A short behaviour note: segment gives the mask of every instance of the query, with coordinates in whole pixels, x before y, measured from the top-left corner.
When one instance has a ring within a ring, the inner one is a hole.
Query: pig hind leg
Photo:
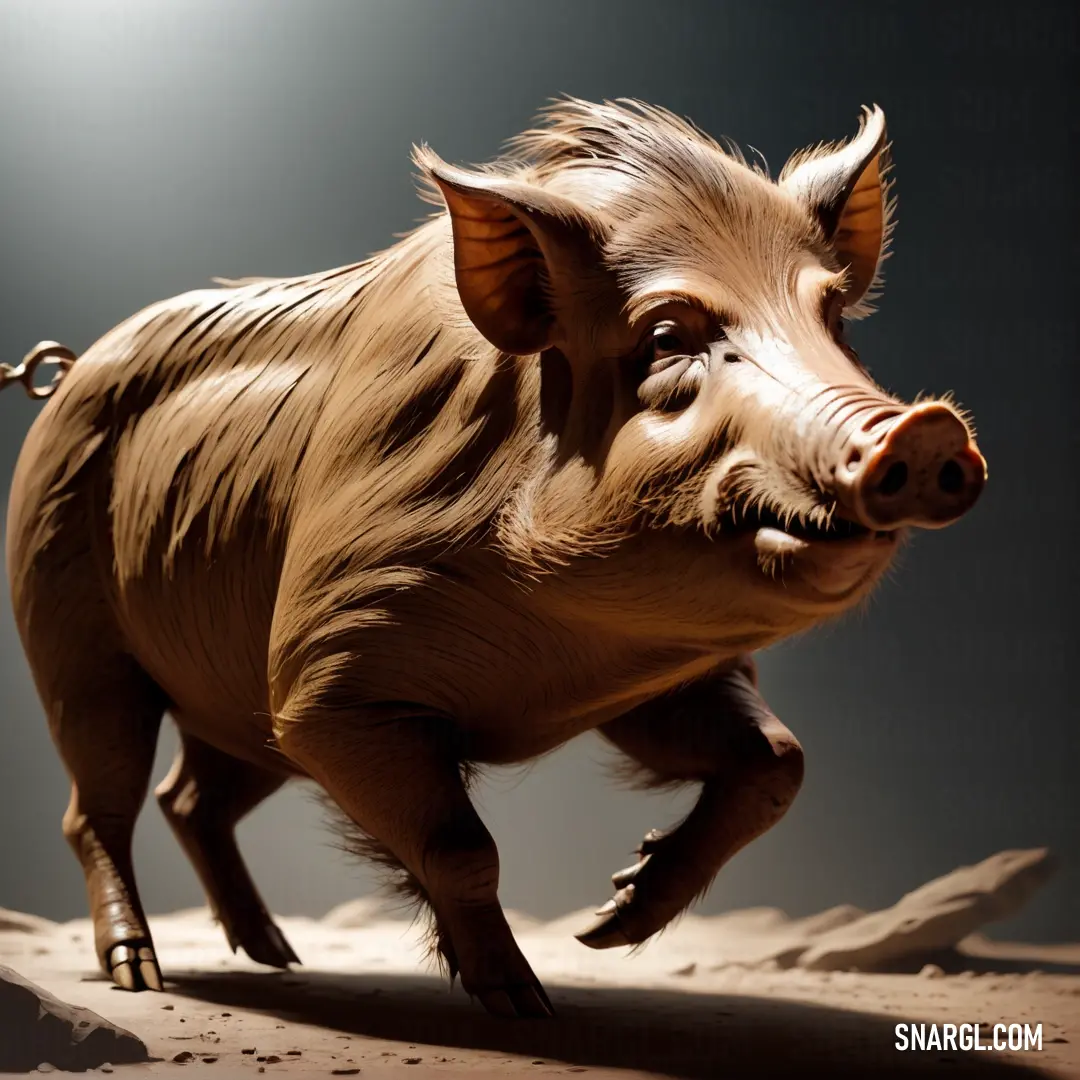
[[[219,920],[234,953],[239,946],[256,962],[281,968],[300,961],[267,910],[243,860],[236,841],[235,828],[239,821],[283,784],[286,777],[233,757],[182,731],[180,748],[170,771],[154,792],[163,812],[200,879],[215,917]]]
[[[640,944],[657,932],[706,892],[720,868],[738,851],[773,826],[784,814],[802,785],[803,757],[798,741],[767,707],[757,690],[756,669],[748,656],[724,670],[643,705],[600,728],[601,733],[628,756],[631,774],[645,787],[672,787],[697,781],[701,786],[699,798],[685,821],[669,831],[651,830],[637,850],[638,863],[612,876],[616,894],[598,913],[598,922],[577,936],[584,944],[597,948]]]
[[[58,680],[64,691],[42,694],[49,714],[51,733],[72,781],[70,803],[63,819],[63,832],[84,870],[97,954],[101,966],[119,987],[130,990],[162,990],[161,974],[135,881],[131,850],[134,827],[148,789],[160,723],[166,703],[161,691],[129,656],[117,655],[107,658],[83,656],[79,678]]]
[[[434,921],[434,937],[445,966],[460,975],[462,987],[495,1015],[544,1017],[554,1014],[548,998],[515,941],[497,897],[499,862],[495,843],[470,801],[450,722],[441,718],[371,715],[358,710],[341,717],[323,715],[291,719],[278,734],[283,751],[319,783],[361,834],[360,854],[375,855],[383,864],[402,868],[405,888],[430,906]],[[293,714],[289,703],[282,713]]]

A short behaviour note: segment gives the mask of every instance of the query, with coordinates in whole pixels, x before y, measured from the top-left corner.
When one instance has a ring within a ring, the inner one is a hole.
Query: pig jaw
[[[806,478],[746,446],[734,448],[708,477],[703,494],[702,515],[717,552],[741,560],[745,585],[756,589],[765,605],[790,608],[792,615],[832,615],[857,603],[869,593],[887,569],[904,538],[904,530],[872,530],[837,516],[835,500],[823,494]]]
[[[885,572],[912,527],[941,529],[970,511],[985,485],[986,467],[966,420],[946,401],[929,401],[910,406],[854,388],[855,393],[840,393],[820,411],[835,421],[809,440],[805,430],[799,433],[811,452],[802,454],[783,437],[783,425],[772,426],[772,437],[761,447],[742,446],[729,453],[707,482],[702,511],[720,543],[753,547],[760,573],[786,594],[796,608],[818,603],[832,610],[843,610],[866,596]]]

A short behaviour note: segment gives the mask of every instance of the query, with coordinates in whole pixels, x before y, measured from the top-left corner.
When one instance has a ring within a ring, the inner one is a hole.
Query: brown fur
[[[152,985],[158,977],[127,854],[160,714],[167,707],[185,734],[185,752],[159,793],[233,940],[271,963],[293,959],[250,884],[230,837],[235,820],[289,775],[315,778],[360,837],[355,847],[393,869],[434,910],[438,952],[494,1012],[544,1013],[548,1003],[510,936],[497,904],[498,854],[467,799],[467,772],[478,763],[524,762],[598,727],[652,784],[701,783],[701,801],[682,826],[647,843],[589,944],[638,943],[686,908],[732,854],[782,815],[802,780],[802,752],[760,699],[748,653],[857,604],[887,567],[893,547],[826,541],[797,556],[760,550],[737,524],[756,505],[809,528],[847,517],[872,524],[885,512],[854,463],[889,446],[917,466],[954,453],[974,499],[975,454],[965,422],[945,403],[917,415],[873,385],[828,316],[830,296],[851,316],[866,313],[891,229],[882,115],[869,111],[855,140],[798,156],[777,183],[683,121],[649,106],[562,101],[511,147],[516,155],[479,171],[452,170],[424,147],[415,152],[429,200],[449,207],[386,251],[354,265],[293,279],[236,281],[154,304],[103,336],[73,366],[29,432],[12,482],[7,559],[16,618],[54,736],[74,781],[68,831],[86,868],[102,963],[122,985]],[[642,330],[664,313],[705,351],[642,373]],[[920,486],[895,522],[940,524],[963,509]],[[184,793],[219,809],[200,818]]]

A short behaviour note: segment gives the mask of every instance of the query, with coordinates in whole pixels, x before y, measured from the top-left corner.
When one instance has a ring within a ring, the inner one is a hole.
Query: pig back
[[[19,627],[51,634],[40,613],[62,609],[61,596],[86,596],[86,604],[68,605],[64,637],[108,638],[133,654],[169,695],[178,711],[219,716],[265,714],[267,641],[298,475],[328,388],[341,364],[331,344],[361,282],[362,267],[351,273],[193,292],[152,306],[111,331],[82,355],[30,430],[15,470],[8,519],[8,568]]]

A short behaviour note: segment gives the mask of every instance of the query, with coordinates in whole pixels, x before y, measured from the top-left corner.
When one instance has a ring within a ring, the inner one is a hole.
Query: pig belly
[[[218,712],[204,713],[182,709],[174,704],[169,711],[178,729],[186,735],[194,737],[233,757],[276,774],[299,778],[306,775],[276,747],[268,716],[263,715],[260,722],[248,715],[228,715]]]
[[[252,667],[244,651],[225,648],[214,657],[206,656],[203,641],[176,637],[153,648],[146,648],[148,636],[143,638],[143,646],[131,650],[168,697],[170,714],[181,731],[197,738],[225,753],[274,772],[296,774],[299,770],[276,747],[268,704],[267,680],[242,675]]]

